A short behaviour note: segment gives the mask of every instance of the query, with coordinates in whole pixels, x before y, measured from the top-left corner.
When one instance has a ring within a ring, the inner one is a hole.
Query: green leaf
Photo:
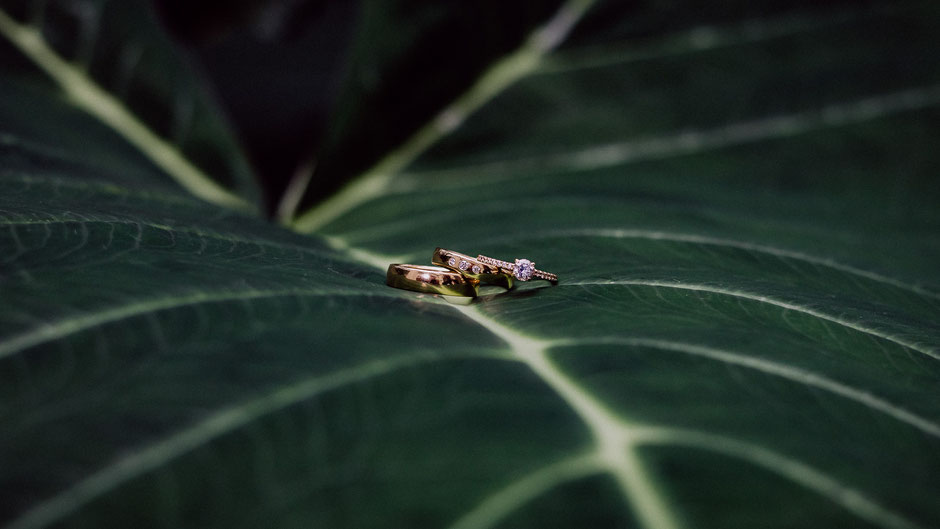
[[[108,128],[48,92],[25,90],[3,79],[2,113],[32,101],[36,121],[2,122],[0,160],[0,518],[11,527],[633,527],[932,527],[940,525],[940,399],[940,316],[939,157],[940,56],[933,52],[940,12],[931,2],[874,10],[808,8],[650,38],[611,18],[608,5],[592,6],[567,45],[551,55],[541,38],[562,37],[587,4],[570,3],[516,53],[495,64],[443,113],[451,127],[428,126],[349,188],[297,221],[317,234],[306,237],[190,197]],[[489,292],[470,305],[388,288],[381,277],[389,261],[427,263],[435,246],[501,258],[527,257],[562,278],[558,287],[525,282],[512,292]],[[43,140],[79,131],[86,147]]]
[[[358,10],[358,2],[310,2],[255,0],[240,0],[226,3],[224,10],[217,4],[159,0],[168,27],[186,37],[186,43],[230,116],[235,131],[243,143],[264,191],[268,211],[274,211],[289,182],[308,176],[315,166],[310,160],[316,159],[314,148],[329,129],[328,118],[338,96],[343,93],[340,83],[348,69],[347,58]],[[318,177],[316,187],[326,196],[331,189]]]
[[[306,191],[303,206],[307,207],[330,196],[344,181],[366,169],[409,137],[451,100],[457,96],[496,60],[521,45],[530,31],[550,17],[562,2],[558,0],[519,0],[509,3],[496,0],[419,2],[375,0],[364,0],[359,3],[359,12],[345,73],[328,129],[317,149],[317,166],[312,185]]]
[[[122,136],[153,163],[190,192],[206,200],[231,207],[251,210],[260,197],[251,173],[222,116],[198,77],[158,25],[149,1],[137,0],[122,2],[84,1],[39,1],[5,0],[0,6],[0,65],[4,65],[4,90],[32,91],[53,83],[63,92],[56,103],[71,105],[90,114]],[[43,115],[29,95],[6,94],[1,118],[9,130],[42,137],[45,143],[76,152],[78,156],[96,157],[99,152],[84,152],[86,145],[80,132],[40,121]]]

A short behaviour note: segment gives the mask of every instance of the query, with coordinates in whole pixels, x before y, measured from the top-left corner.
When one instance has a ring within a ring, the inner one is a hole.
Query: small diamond
[[[470,265],[467,261],[463,260],[461,260],[459,264],[459,269],[465,271],[469,269]]]
[[[456,266],[457,263],[456,258],[452,257],[447,261],[447,262],[449,266],[453,267]]]
[[[482,272],[482,268],[478,265],[473,265],[471,269],[472,273],[476,274],[480,274]]]
[[[531,278],[535,270],[534,263],[526,259],[516,259],[513,274],[519,281],[526,281]]]

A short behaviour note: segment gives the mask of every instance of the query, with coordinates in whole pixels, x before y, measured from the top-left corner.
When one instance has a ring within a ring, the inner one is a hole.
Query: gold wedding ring
[[[516,259],[514,263],[491,258],[483,255],[478,255],[476,260],[484,264],[495,266],[499,268],[503,273],[510,275],[520,281],[527,281],[534,278],[546,280],[552,282],[553,284],[558,282],[558,278],[555,274],[535,269],[535,263],[526,259]]]
[[[436,248],[432,257],[432,262],[459,273],[465,278],[487,284],[493,284],[510,290],[513,286],[513,276],[505,273],[496,265],[485,263],[464,254],[438,247]]]
[[[513,262],[503,261],[480,255],[474,258],[467,255],[438,247],[432,257],[432,263],[442,266],[427,266],[408,264],[390,264],[387,269],[386,280],[387,285],[397,288],[420,292],[463,297],[475,297],[479,295],[480,284],[493,284],[510,290],[513,286],[514,280],[527,281],[534,278],[547,280],[554,284],[558,281],[557,275],[536,269],[535,263],[526,259],[517,259]]]
[[[387,271],[386,281],[388,286],[420,292],[441,294],[452,296],[475,297],[478,293],[479,281],[471,278],[465,278],[461,273],[437,266],[424,266],[408,264],[390,264]]]

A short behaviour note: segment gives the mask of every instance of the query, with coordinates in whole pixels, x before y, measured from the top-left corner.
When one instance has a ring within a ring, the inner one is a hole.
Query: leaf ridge
[[[595,438],[597,461],[618,481],[626,501],[634,510],[642,526],[654,529],[680,527],[665,503],[665,499],[648,473],[637,451],[643,446],[655,444],[685,444],[737,457],[774,472],[842,506],[855,515],[893,529],[922,529],[915,524],[807,464],[754,444],[695,430],[656,426],[628,421],[616,415],[551,361],[547,351],[560,342],[535,338],[513,330],[487,315],[477,306],[449,305],[505,342],[510,348],[515,358],[523,362],[579,416]],[[355,258],[370,266],[382,268],[376,254],[357,248]],[[333,237],[338,245],[344,242],[340,237]]]
[[[77,181],[44,175],[40,177],[17,172],[11,172],[0,168],[0,179],[4,182],[13,182],[27,186],[36,185],[45,185],[57,191],[60,187],[75,190],[89,190],[110,196],[119,197],[129,197],[140,198],[177,206],[197,206],[202,207],[203,203],[187,195],[168,193],[155,190],[134,190],[101,181]]]
[[[549,357],[546,352],[551,343],[524,335],[494,320],[475,307],[464,307],[453,305],[454,308],[507,343],[517,358],[524,363],[576,413],[594,437],[597,458],[615,478],[624,496],[626,503],[631,506],[643,526],[654,529],[671,529],[680,527],[648,472],[635,450],[633,438],[640,426],[617,416],[565,373]]]
[[[805,33],[827,30],[836,26],[853,23],[879,15],[890,15],[900,10],[897,6],[875,6],[862,13],[845,10],[836,10],[826,13],[803,12],[764,20],[758,19],[745,20],[731,25],[718,25],[700,26],[666,35],[647,45],[638,45],[634,42],[616,43],[602,47],[593,46],[560,52],[544,62],[534,74],[554,74],[657,59],[763,42]]]
[[[439,140],[456,130],[469,116],[515,82],[535,71],[540,61],[563,41],[573,27],[596,0],[567,0],[547,23],[533,31],[523,45],[513,52],[501,58],[486,70],[469,89],[442,110],[401,145],[383,158],[375,165],[331,197],[293,220],[291,227],[302,233],[312,233],[343,214],[400,186],[392,182],[393,177]]]
[[[133,317],[186,306],[225,301],[261,299],[284,297],[371,296],[393,298],[395,294],[378,291],[356,292],[341,290],[304,290],[292,288],[268,290],[253,289],[198,292],[134,302],[110,308],[63,318],[56,321],[44,323],[40,326],[31,330],[14,335],[0,342],[0,360],[32,347],[101,325],[111,323]]]
[[[565,282],[562,286],[592,286],[609,285],[632,286],[644,286],[656,288],[667,288],[711,293],[719,295],[724,295],[772,305],[822,319],[856,331],[886,340],[936,359],[940,360],[940,353],[936,350],[881,330],[865,326],[836,315],[827,314],[818,310],[767,296],[744,291],[728,289],[710,285],[660,281],[640,280],[599,280],[594,281]]]
[[[596,344],[601,345],[609,344],[651,348],[664,351],[675,352],[706,358],[727,364],[744,367],[838,395],[911,426],[931,436],[940,437],[940,424],[912,412],[875,395],[811,371],[748,355],[695,344],[639,337],[621,337],[611,336],[560,340],[552,342],[552,347],[566,347]]]
[[[765,244],[714,237],[703,235],[655,230],[627,229],[584,229],[549,231],[527,234],[526,238],[583,237],[597,237],[606,238],[660,240],[734,248],[800,261],[836,270],[895,287],[928,297],[940,300],[940,293],[929,290],[919,285],[907,283],[898,279],[875,272],[839,262],[832,259],[819,257],[803,252],[779,248]],[[503,236],[500,240],[507,239]]]
[[[206,201],[226,207],[247,211],[255,211],[254,207],[245,200],[219,185],[183,156],[177,148],[158,136],[143,123],[120,101],[107,92],[96,83],[81,69],[61,58],[44,40],[39,29],[17,22],[0,8],[0,34],[5,37],[54,81],[74,105],[104,123],[137,148],[156,165],[162,169],[178,183],[194,195]]]
[[[605,471],[604,467],[595,454],[589,453],[571,457],[545,466],[520,478],[484,499],[473,509],[452,524],[448,529],[487,529],[496,526],[511,513],[523,505],[564,483]]]
[[[700,449],[722,454],[762,467],[809,489],[837,504],[859,517],[881,526],[893,529],[921,529],[919,525],[884,507],[862,493],[849,487],[810,465],[759,445],[723,436],[695,430],[665,427],[667,428],[650,428],[638,442],[647,445],[677,445]]]
[[[682,130],[666,134],[592,146],[571,151],[503,161],[472,164],[457,167],[406,172],[405,176],[422,181],[421,188],[428,188],[424,180],[451,182],[451,184],[431,184],[440,189],[461,189],[494,185],[511,180],[517,182],[541,177],[532,173],[545,170],[576,173],[645,161],[666,159],[805,134],[829,128],[836,128],[871,121],[901,113],[925,109],[940,104],[940,85],[928,85],[824,106],[819,108],[737,122],[707,129]],[[397,193],[410,188],[399,185]],[[475,178],[459,178],[471,174]],[[418,187],[415,182],[409,187]]]
[[[328,256],[335,259],[335,254],[324,252],[308,246],[278,242],[268,239],[253,239],[215,232],[136,220],[115,218],[111,219],[39,219],[33,220],[23,219],[9,220],[0,218],[0,226],[10,227],[14,234],[16,226],[83,225],[103,224],[107,226],[124,225],[149,228],[177,235],[185,235],[222,242],[251,245],[266,248],[297,251],[297,252],[321,257]],[[359,262],[354,259],[346,258],[351,262]]]
[[[172,460],[195,450],[224,435],[235,431],[264,416],[316,397],[318,395],[425,363],[448,359],[431,351],[394,357],[390,356],[333,372],[309,377],[253,399],[215,413],[195,424],[112,463],[67,489],[42,502],[23,514],[8,525],[6,529],[32,529],[46,527],[59,521],[88,503],[136,477],[158,468]],[[478,358],[499,358],[494,356],[486,357],[482,355]]]
[[[718,237],[693,233],[670,231],[659,229],[627,229],[612,227],[610,228],[582,228],[557,230],[528,231],[485,238],[487,243],[515,242],[522,238],[533,240],[557,238],[591,238],[636,239],[705,245],[727,248],[733,248],[766,255],[803,262],[817,266],[835,270],[894,287],[922,296],[940,300],[940,293],[918,284],[913,284],[882,273],[811,254],[807,252],[778,247],[762,243]],[[398,233],[440,218],[442,213],[434,212],[427,215],[427,218],[413,216],[404,228],[388,230],[388,233]],[[342,235],[347,240],[357,236],[357,232],[347,232]],[[488,204],[474,210],[479,214],[487,211]],[[517,211],[520,206],[518,201],[512,204]],[[383,228],[383,233],[389,227],[387,223]],[[370,234],[375,235],[375,230],[369,230]]]

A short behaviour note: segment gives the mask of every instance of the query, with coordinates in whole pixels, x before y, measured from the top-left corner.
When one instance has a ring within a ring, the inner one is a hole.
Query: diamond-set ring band
[[[505,273],[510,274],[517,279],[521,281],[527,281],[534,278],[546,280],[556,284],[558,280],[558,276],[552,273],[535,269],[535,263],[526,259],[517,259],[512,263],[492,258],[482,255],[478,255],[476,260],[482,263],[496,266]]]
[[[480,295],[480,285],[487,284],[512,289],[514,281],[528,281],[532,279],[543,279],[557,285],[558,279],[557,275],[536,269],[534,262],[526,259],[516,259],[514,263],[500,260],[481,255],[474,258],[464,254],[441,248],[436,248],[432,257],[432,263],[439,266],[427,266],[407,264],[390,264],[387,271],[386,284],[392,287],[420,292],[473,298]]]
[[[436,248],[432,258],[433,263],[450,269],[461,274],[466,278],[489,284],[494,284],[510,290],[513,285],[513,276],[505,273],[496,265],[482,262],[476,258],[457,252],[441,248]]]

